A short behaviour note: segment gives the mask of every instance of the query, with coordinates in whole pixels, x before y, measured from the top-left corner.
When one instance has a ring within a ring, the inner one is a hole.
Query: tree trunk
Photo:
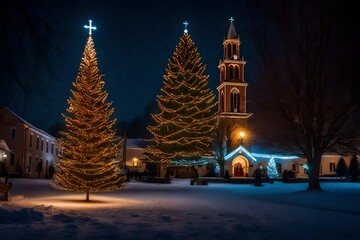
[[[87,189],[86,194],[86,200],[88,203],[89,199],[89,189]]]
[[[221,160],[217,163],[219,163],[220,171],[220,177],[224,177],[224,167],[225,161]]]
[[[319,178],[320,163],[321,159],[311,159],[310,161],[308,157],[308,173],[309,179],[308,190],[321,190]]]

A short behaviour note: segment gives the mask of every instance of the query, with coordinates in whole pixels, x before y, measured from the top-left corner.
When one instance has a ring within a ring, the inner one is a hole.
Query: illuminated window
[[[235,88],[231,90],[231,112],[240,112],[240,104],[239,91]]]
[[[330,172],[335,172],[336,170],[336,166],[334,162],[330,162],[329,166]]]
[[[11,131],[11,138],[14,139],[16,138],[16,128],[12,128]]]

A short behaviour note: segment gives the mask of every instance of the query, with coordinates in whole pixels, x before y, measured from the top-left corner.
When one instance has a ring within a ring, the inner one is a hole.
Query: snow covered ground
[[[323,192],[305,191],[307,185],[302,183],[296,184],[285,184],[278,182],[259,187],[247,184],[210,184],[206,186],[190,186],[189,180],[174,180],[172,184],[158,184],[130,182],[125,189],[117,192],[102,194],[90,194],[91,203],[83,202],[85,194],[64,192],[51,188],[47,180],[11,179],[13,186],[9,202],[0,202],[0,239],[157,239],[296,239],[360,239],[360,183],[322,183]]]

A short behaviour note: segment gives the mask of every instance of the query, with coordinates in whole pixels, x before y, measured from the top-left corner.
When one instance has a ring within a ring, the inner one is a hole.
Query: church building
[[[298,156],[269,154],[265,153],[258,153],[252,152],[252,135],[249,129],[249,120],[253,114],[247,111],[247,90],[248,84],[245,78],[245,67],[246,61],[241,57],[240,46],[241,42],[240,37],[236,32],[234,24],[234,20],[231,16],[229,29],[226,37],[223,42],[223,58],[219,61],[220,81],[218,88],[218,112],[217,121],[218,127],[229,134],[224,134],[224,149],[230,151],[224,153],[225,164],[224,171],[228,173],[230,177],[252,177],[257,168],[263,169],[264,175],[270,159],[274,159],[280,177],[282,172],[285,170],[294,172],[299,177],[307,177],[307,160]],[[321,161],[320,170],[320,176],[335,176],[336,167],[340,158],[343,157],[348,167],[349,165],[351,156],[343,156],[331,154],[324,154]]]

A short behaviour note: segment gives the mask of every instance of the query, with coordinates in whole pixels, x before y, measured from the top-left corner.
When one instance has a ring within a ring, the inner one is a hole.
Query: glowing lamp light
[[[240,133],[240,145],[243,145],[243,139],[245,135],[245,134],[242,130]]]

